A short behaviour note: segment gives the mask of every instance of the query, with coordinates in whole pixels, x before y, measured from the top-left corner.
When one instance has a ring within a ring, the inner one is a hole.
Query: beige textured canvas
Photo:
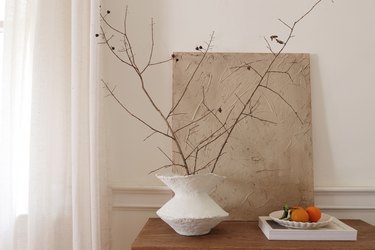
[[[212,196],[230,215],[230,219],[243,220],[257,220],[259,215],[267,215],[273,211],[281,209],[286,202],[290,205],[309,205],[313,203],[313,176],[312,153],[311,120],[310,62],[309,54],[281,54],[260,82],[274,55],[267,53],[209,53],[196,72],[172,116],[174,129],[185,128],[177,131],[178,140],[182,143],[185,156],[191,154],[189,164],[202,172],[209,172],[228,131],[237,117],[241,117],[240,121],[231,134],[215,169],[215,173],[227,177],[223,184],[216,189]],[[204,53],[175,53],[173,68],[173,106],[177,103]],[[200,150],[196,160],[194,149],[209,137],[213,132],[215,140]],[[244,104],[251,98],[248,106],[242,111]],[[174,153],[174,161],[178,162],[180,157]],[[175,166],[174,171],[178,172],[182,170]],[[199,121],[189,125],[194,119]],[[216,131],[221,131],[222,136],[215,138],[221,133]]]

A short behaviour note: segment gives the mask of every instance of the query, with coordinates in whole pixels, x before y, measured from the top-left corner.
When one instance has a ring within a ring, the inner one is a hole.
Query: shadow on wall
[[[314,180],[315,186],[329,186],[332,184],[328,180],[335,180],[336,178],[335,164],[333,160],[332,153],[331,144],[328,129],[328,125],[326,105],[324,101],[324,84],[322,81],[319,66],[319,59],[317,54],[310,54],[310,67],[311,79],[312,111],[312,124],[313,152]],[[325,176],[325,180],[321,180],[317,181],[316,176]]]

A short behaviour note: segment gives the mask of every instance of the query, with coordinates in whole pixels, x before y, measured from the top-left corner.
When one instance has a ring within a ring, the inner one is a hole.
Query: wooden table
[[[177,234],[165,223],[161,219],[151,218],[147,222],[138,236],[132,244],[132,250],[147,250],[152,249],[156,250],[169,249],[182,249],[186,250],[191,249],[197,250],[198,249],[228,249],[259,249],[263,250],[268,249],[299,249],[303,250],[310,249],[337,249],[368,250],[370,249],[375,250],[375,227],[360,220],[341,220],[345,223],[358,230],[357,241],[269,241],[258,227],[258,222],[250,222],[228,221],[223,222],[213,229],[210,234],[204,236],[192,237],[181,236]]]

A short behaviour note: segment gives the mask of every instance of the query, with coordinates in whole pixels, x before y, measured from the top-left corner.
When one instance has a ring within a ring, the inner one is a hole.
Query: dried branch
[[[151,137],[155,134],[156,134],[156,132],[152,132],[151,134],[146,137],[145,137],[143,141],[145,141]]]
[[[211,112],[207,112],[200,117],[196,119],[181,127],[176,129],[175,132],[176,133],[192,125],[193,124],[197,123],[208,116],[210,113]]]
[[[269,73],[273,73],[286,74],[288,76],[292,83],[293,81],[293,80],[289,72],[287,71],[279,71],[271,70],[267,73],[271,74]]]
[[[292,30],[294,29],[295,25],[299,22],[309,14],[313,11],[313,9],[323,0],[318,0],[309,10],[296,21],[294,23],[291,29]]]
[[[156,147],[160,150],[158,151],[161,151],[164,156],[172,163],[173,163],[173,161],[160,147]]]
[[[264,37],[265,42],[266,40],[267,46],[267,47],[274,56],[275,54],[275,52],[273,51],[271,46],[267,39]]]
[[[140,73],[142,74],[151,66],[153,66],[169,62],[170,61],[174,59],[172,58],[171,58],[164,60],[152,63],[152,61],[154,49],[155,44],[154,39],[154,23],[152,18],[151,21],[151,44],[149,56],[147,64],[144,67],[141,71]]]
[[[129,115],[133,117],[140,122],[156,133],[158,133],[167,137],[171,139],[173,139],[171,136],[153,127],[148,123],[141,118],[136,115],[125,106],[118,98],[114,93],[114,89],[110,89],[109,85],[103,79],[102,82],[108,91],[109,93],[116,101]]]
[[[218,128],[213,132],[210,132],[212,133],[197,143],[195,147],[193,147],[191,151],[187,154],[187,158],[190,158],[195,151],[197,150],[201,151],[200,150],[208,145],[222,136],[225,132],[219,133],[222,130],[222,126]],[[213,138],[212,142],[208,140],[212,139]],[[218,132],[219,134],[217,134]]]
[[[229,111],[225,120],[223,124],[213,132],[205,138],[198,142],[196,145],[188,155],[187,153],[187,158],[191,157],[192,154],[197,150],[199,151],[205,148],[209,145],[214,142],[222,136],[227,132],[227,129],[223,130],[225,131],[220,132],[227,123],[228,120],[234,108],[234,106],[233,106],[230,111]]]
[[[235,95],[238,101],[240,101],[240,103],[244,106],[245,106],[245,102],[244,104],[243,102],[240,97],[240,95],[239,97],[236,93]]]
[[[105,15],[104,17],[101,13],[100,15],[101,17],[101,21],[102,21],[112,30],[122,35],[124,35],[124,33],[119,30],[115,28],[106,20]]]
[[[238,69],[245,68],[248,70],[252,70],[260,77],[262,77],[262,73],[261,75],[252,65],[254,63],[256,63],[254,62],[250,62],[252,63],[244,63],[240,66],[234,67]],[[262,61],[260,60],[255,61],[258,62],[258,61]],[[232,68],[234,68],[233,66]]]
[[[250,113],[243,113],[243,115],[248,116],[250,117],[266,123],[270,123],[275,125],[278,123],[269,120],[258,117]]]
[[[250,102],[249,109],[251,110],[248,112],[252,114],[256,109],[259,105],[260,101],[259,103],[261,97],[259,97],[255,103],[255,104],[251,106],[251,104]]]
[[[155,42],[154,44],[154,23],[152,18],[151,21],[151,45],[149,57],[148,62],[147,64],[141,72],[142,73],[148,68],[151,62],[153,54],[154,46]]]
[[[168,165],[164,165],[149,172],[148,174],[151,174],[156,172],[162,169],[171,167],[175,166],[179,166],[180,167],[185,168],[185,166],[180,164],[166,164]]]
[[[275,94],[280,98],[282,98],[280,99],[284,101],[283,102],[289,106],[289,107],[294,113],[302,125],[303,123],[303,122],[299,115],[298,114],[298,113],[288,101],[286,101],[284,97],[276,91],[269,87],[264,85],[258,85],[261,87],[268,90],[269,91]]]
[[[154,132],[156,132],[172,140],[176,146],[179,152],[180,157],[183,164],[179,164],[185,169],[186,174],[190,174],[186,159],[183,152],[179,141],[175,134],[175,132],[172,128],[172,126],[168,120],[168,119],[162,112],[146,88],[143,76],[143,74],[151,62],[153,53],[152,54],[154,43],[152,34],[152,47],[150,53],[148,66],[143,70],[141,71],[137,65],[134,52],[132,48],[130,40],[127,33],[127,8],[126,8],[123,28],[124,32],[119,31],[109,24],[110,23],[106,20],[106,16],[101,15],[103,22],[109,27],[113,30],[119,33],[123,36],[124,50],[126,54],[129,61],[126,61],[119,56],[114,50],[114,49],[109,43],[107,38],[103,27],[101,25],[102,36],[103,34],[104,41],[115,56],[117,58],[123,63],[133,69],[137,75],[140,83],[141,89],[145,95],[147,99],[153,108],[160,116],[163,120],[168,130],[172,134],[165,133],[159,130],[154,128],[149,124],[129,110],[117,97],[114,93],[109,87],[108,84],[102,81],[105,85],[110,94],[120,105],[126,112],[148,127]],[[150,137],[148,136],[146,139]],[[153,28],[153,22],[152,25]]]
[[[200,58],[192,73],[189,77],[183,89],[167,114],[163,113],[149,91],[145,83],[144,74],[151,66],[159,65],[173,60],[174,55],[169,59],[156,62],[153,62],[154,51],[155,47],[154,34],[154,23],[151,19],[151,44],[149,54],[147,55],[146,64],[141,69],[137,63],[135,52],[133,48],[127,30],[127,23],[128,7],[125,11],[123,26],[123,31],[121,31],[110,24],[107,20],[107,15],[101,15],[101,23],[111,31],[122,35],[123,50],[117,50],[112,45],[113,34],[109,38],[101,25],[102,44],[104,44],[120,62],[134,71],[138,77],[140,89],[153,109],[163,121],[166,128],[162,130],[156,128],[133,112],[121,102],[114,92],[115,88],[112,90],[107,82],[101,80],[108,92],[125,111],[131,116],[149,128],[153,132],[143,140],[146,140],[157,133],[171,140],[175,147],[173,152],[177,154],[177,159],[173,159],[160,148],[158,148],[161,152],[171,163],[156,169],[149,173],[153,173],[161,169],[176,166],[181,167],[187,175],[194,174],[211,167],[211,172],[214,172],[232,133],[239,123],[247,117],[272,124],[277,123],[258,117],[253,113],[259,103],[259,98],[254,105],[251,105],[256,92],[261,88],[263,88],[278,96],[295,114],[303,125],[303,123],[297,112],[284,97],[274,90],[263,83],[271,73],[280,73],[287,74],[291,80],[289,72],[278,71],[272,69],[275,62],[293,36],[295,26],[317,6],[322,1],[319,0],[303,15],[290,26],[280,19],[279,20],[290,29],[289,34],[285,40],[280,40],[276,34],[271,37],[271,42],[276,42],[282,45],[276,54],[268,40],[264,38],[267,44],[267,48],[271,51],[274,56],[268,65],[264,73],[257,71],[252,65],[252,63],[246,63],[236,68],[235,72],[241,68],[252,70],[259,76],[254,89],[244,91],[249,94],[246,100],[242,100],[236,93],[237,100],[229,111],[224,121],[218,116],[216,109],[209,107],[205,100],[205,93],[203,88],[202,102],[198,107],[202,105],[207,110],[198,117],[193,117],[190,122],[178,128],[172,128],[171,117],[182,113],[174,113],[184,98],[198,71],[207,57],[208,51],[212,48],[212,44],[214,37],[214,33],[211,34],[205,48],[197,45],[196,50],[202,53]],[[190,140],[190,136],[196,132],[202,121],[210,115],[214,117],[219,126],[205,137],[194,143]],[[198,161],[200,152],[219,139],[223,139],[216,157],[211,160],[202,166],[198,168]],[[182,148],[182,144],[176,134],[185,129],[189,131],[185,140],[186,146],[191,148],[191,152],[185,152]],[[239,110],[239,113],[232,116],[237,101],[241,102],[242,106]],[[123,57],[118,54],[124,52]],[[246,112],[247,107],[250,111]]]
[[[141,87],[143,91],[143,92],[147,97],[152,106],[161,117],[165,123],[168,129],[171,133],[171,136],[168,136],[174,139],[173,140],[175,144],[180,152],[181,158],[184,164],[186,173],[189,175],[190,174],[187,162],[182,149],[179,141],[173,129],[171,124],[168,120],[168,119],[162,112],[156,104],[153,99],[150,95],[145,87],[144,78],[143,80],[142,72],[141,74],[137,67],[135,70],[137,72],[139,79],[141,83]]]
[[[114,47],[110,45],[109,40],[113,37],[111,36],[108,40],[105,33],[103,27],[101,27],[102,37],[103,35],[104,42],[115,57],[121,62],[131,67],[132,67],[134,66],[130,63],[121,58],[117,53],[116,54],[113,48],[114,48]]]
[[[203,170],[209,167],[212,163],[213,162],[215,161],[215,158],[211,160],[202,167],[194,171],[192,174],[197,174],[198,172]]]
[[[193,79],[204,60],[210,48],[214,38],[214,32],[213,32],[210,37],[210,39],[205,50],[203,51],[203,55],[201,59],[193,72],[186,85],[181,95],[178,99],[176,103],[171,109],[168,115],[167,116],[168,119],[170,115],[171,115],[178,106],[185,95],[187,90],[189,87]],[[202,48],[197,48],[200,49]]]
[[[199,151],[199,150],[194,151],[196,152],[195,155],[194,164],[194,168],[192,173],[195,174],[197,170],[196,171],[198,157]]]
[[[293,23],[293,26],[290,27],[290,31],[286,40],[282,42],[282,46],[279,50],[274,56],[267,68],[265,72],[259,80],[251,95],[250,96],[239,114],[235,120],[233,125],[229,130],[219,151],[216,159],[211,170],[211,173],[215,171],[218,162],[223,152],[224,148],[225,148],[232,133],[236,127],[239,123],[247,106],[250,104],[258,89],[262,86],[266,87],[265,85],[261,85],[266,76],[271,69],[276,60],[284,50],[287,45],[292,37],[293,37],[295,26],[315,8],[322,0],[318,0],[308,11]],[[286,100],[282,98],[284,102],[288,103],[291,108],[291,106]],[[301,123],[303,123],[301,119],[297,116]],[[297,114],[298,114],[294,109],[292,110]]]
[[[123,38],[124,38],[123,42],[125,47],[125,51],[130,61],[134,67],[135,71],[139,71],[137,66],[136,65],[134,53],[128,36],[127,31],[127,20],[128,6],[126,6],[125,13],[125,15],[123,25],[124,32],[123,33]]]
[[[278,20],[290,29],[292,29],[292,27],[290,27],[287,23],[280,19],[278,19]]]
[[[147,66],[151,67],[149,66],[155,66],[161,64],[163,64],[169,62],[173,60],[173,58],[169,58],[171,59],[167,59],[165,60],[152,63],[151,63]]]
[[[202,103],[204,107],[208,110],[208,113],[212,114],[213,117],[221,124],[222,128],[225,128],[223,129],[227,130],[225,126],[225,125],[216,114],[216,113],[212,111],[213,110],[209,108],[206,103],[205,98],[205,94],[204,87],[202,87]]]

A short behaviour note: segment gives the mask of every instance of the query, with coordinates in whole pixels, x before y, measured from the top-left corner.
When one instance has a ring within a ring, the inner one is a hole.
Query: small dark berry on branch
[[[285,44],[284,43],[282,40],[276,39],[277,43],[281,44]]]
[[[222,111],[222,109],[223,108],[219,107],[218,112],[221,113]]]
[[[112,50],[115,50],[115,47],[111,47]]]
[[[273,40],[274,39],[278,38],[278,36],[276,35],[271,35],[270,38],[272,42]]]
[[[95,34],[95,37],[98,37],[99,35],[100,34]]]
[[[199,50],[199,49],[198,45],[195,49],[195,50]]]
[[[251,67],[249,66],[246,68],[249,70],[251,70]]]
[[[110,14],[110,10],[107,10],[107,14]]]
[[[175,54],[172,54],[171,57],[174,58],[176,57]]]
[[[199,46],[199,49],[203,49],[203,47],[201,46]]]
[[[176,62],[180,61],[178,60],[180,59],[176,58]]]

